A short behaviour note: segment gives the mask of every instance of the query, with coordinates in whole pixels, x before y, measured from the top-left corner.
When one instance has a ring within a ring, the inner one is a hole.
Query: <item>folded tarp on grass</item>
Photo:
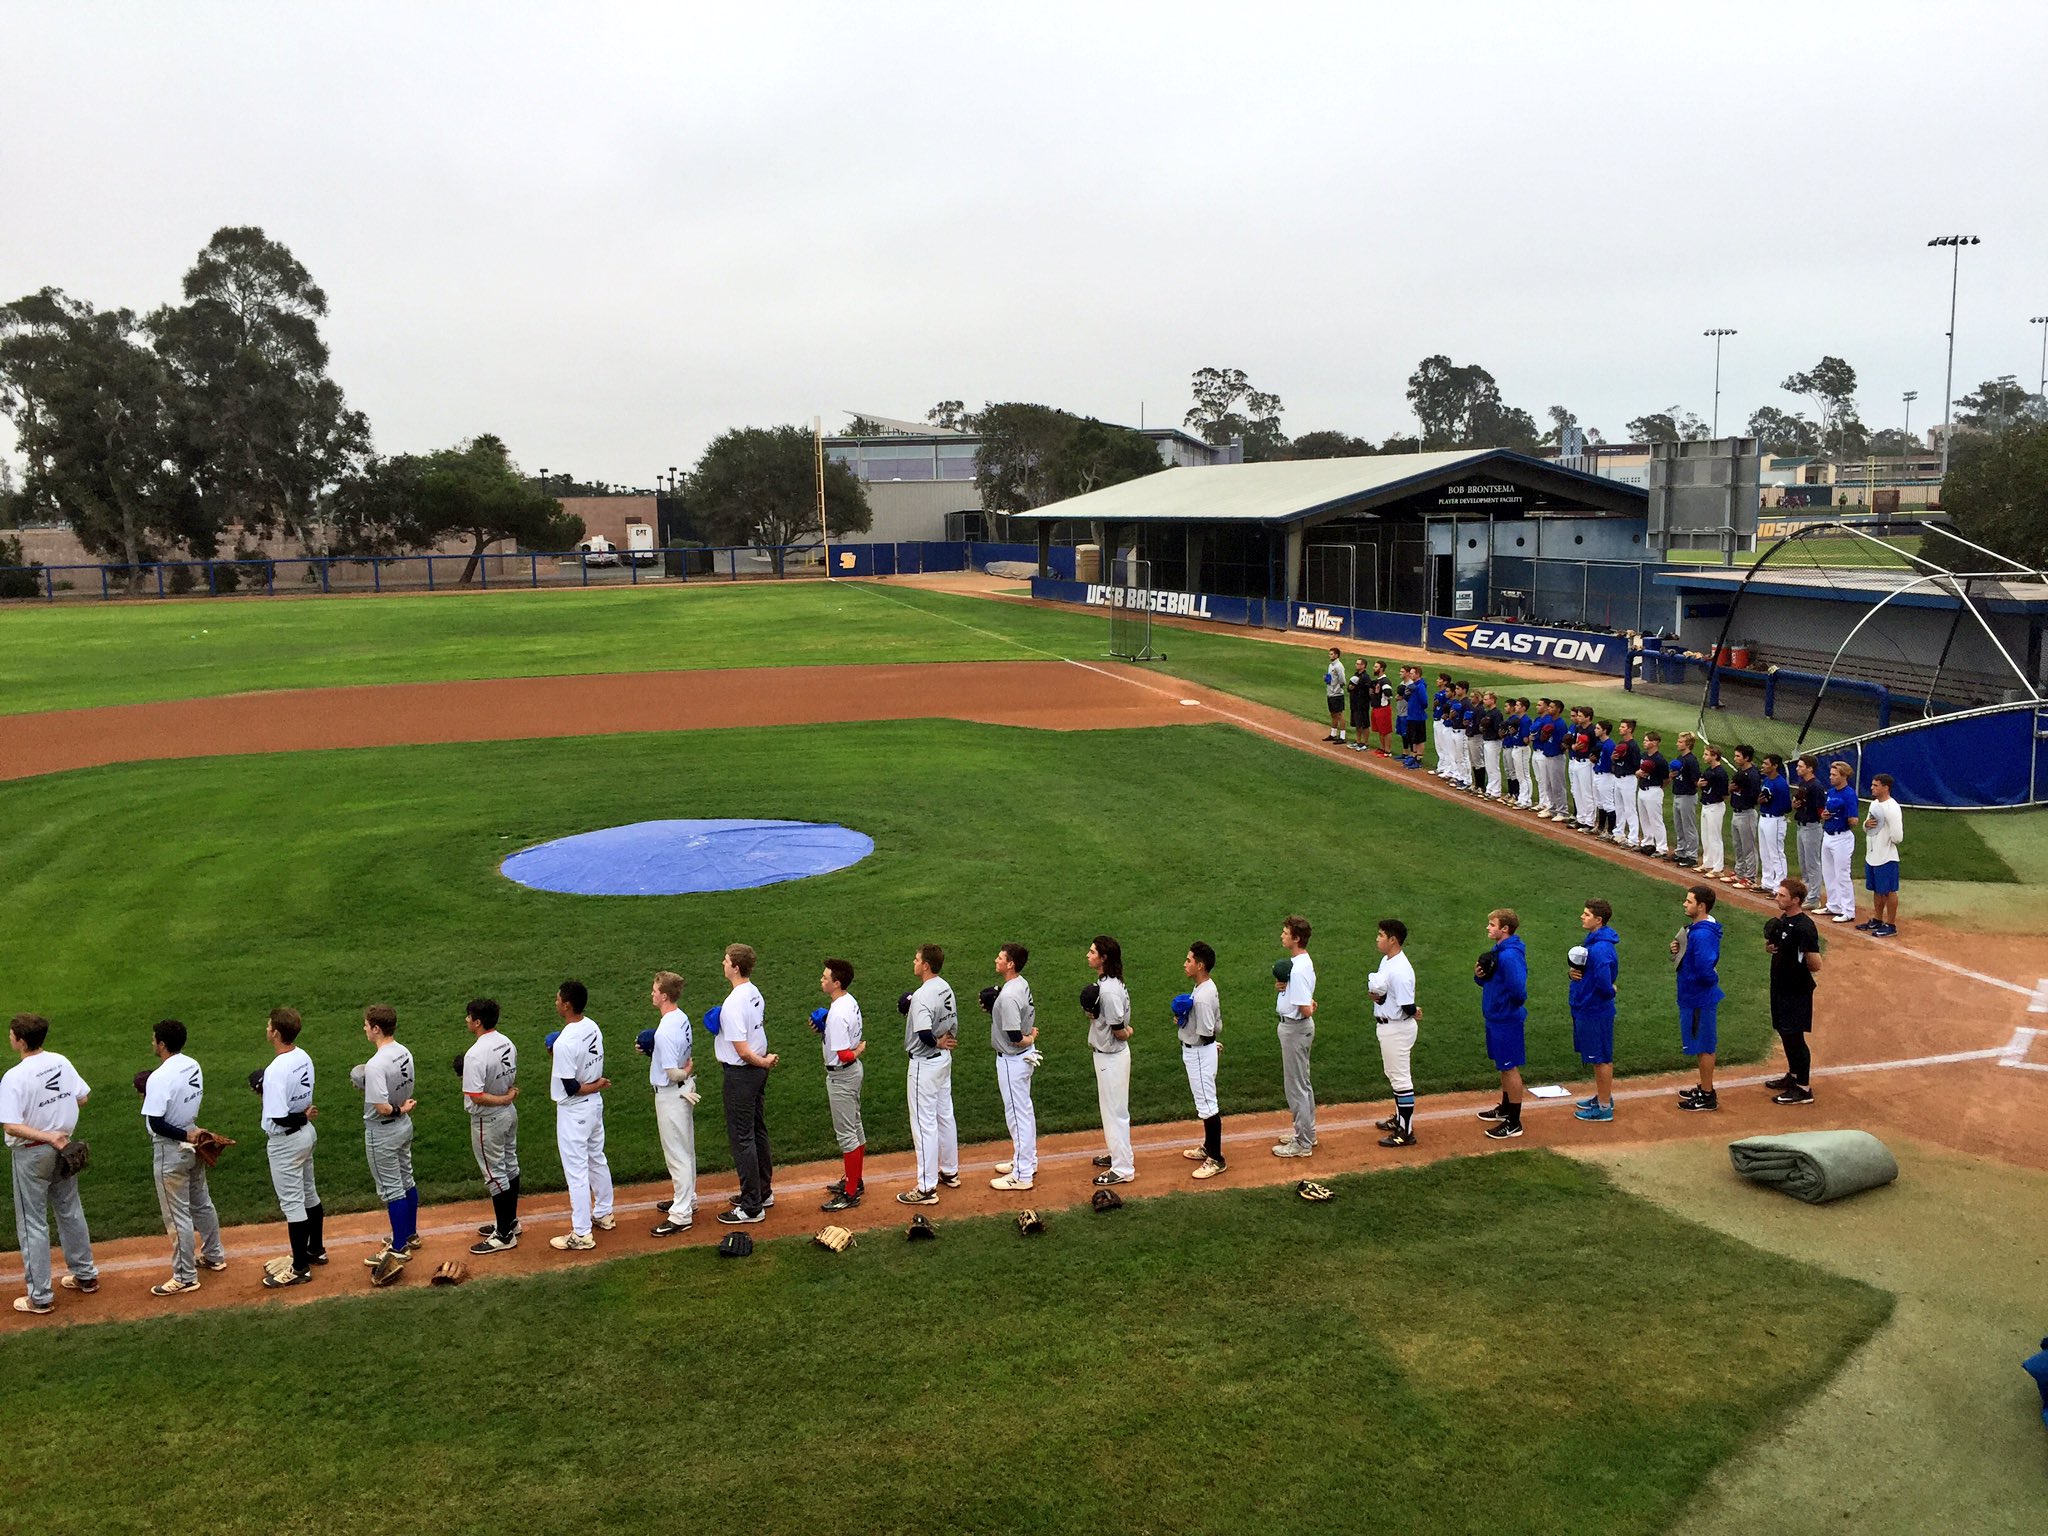
[[[1896,1159],[1878,1138],[1860,1130],[1830,1130],[1751,1137],[1731,1143],[1729,1151],[1735,1171],[1745,1178],[1780,1189],[1807,1203],[1825,1203],[1893,1182],[1899,1173]]]

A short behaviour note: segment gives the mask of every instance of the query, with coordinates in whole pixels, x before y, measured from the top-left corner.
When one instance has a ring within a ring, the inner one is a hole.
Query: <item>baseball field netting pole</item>
[[[829,580],[832,574],[826,511],[825,472],[825,460],[822,442],[822,418],[814,415],[814,453],[817,505],[820,524],[822,557],[825,576]]]

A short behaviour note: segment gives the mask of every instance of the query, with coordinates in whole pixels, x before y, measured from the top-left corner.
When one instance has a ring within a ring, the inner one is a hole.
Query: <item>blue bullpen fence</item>
[[[0,566],[0,599],[54,602],[63,599],[199,598],[307,593],[461,590],[815,579],[825,573],[816,542],[777,549],[752,547],[675,547],[643,551],[485,552],[471,581],[462,580],[472,560],[468,553],[363,557],[313,556],[58,565]],[[889,576],[982,569],[994,561],[1038,560],[1036,546],[943,541],[835,542],[830,545],[831,575]],[[1052,550],[1052,566],[1071,576],[1075,552],[1070,548]]]

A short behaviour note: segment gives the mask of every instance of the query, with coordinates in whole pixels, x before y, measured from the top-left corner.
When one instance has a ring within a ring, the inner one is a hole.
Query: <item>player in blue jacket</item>
[[[1679,1108],[1690,1111],[1713,1111],[1719,1108],[1714,1082],[1718,1003],[1724,996],[1717,977],[1722,935],[1718,920],[1711,915],[1717,897],[1709,885],[1695,885],[1687,889],[1683,906],[1688,925],[1671,941],[1670,950],[1676,964],[1676,996],[1683,1053],[1696,1057],[1699,1075],[1699,1086],[1681,1091]]]
[[[1479,1113],[1479,1118],[1490,1125],[1485,1134],[1492,1139],[1520,1138],[1523,1085],[1520,1069],[1526,1059],[1525,1036],[1527,990],[1527,961],[1523,941],[1518,937],[1519,917],[1511,908],[1489,912],[1486,930],[1493,946],[1479,957],[1474,969],[1474,981],[1480,987],[1487,1053],[1502,1077],[1502,1102]]]
[[[1618,933],[1611,927],[1612,907],[1606,900],[1594,899],[1585,903],[1580,920],[1586,938],[1568,954],[1569,999],[1575,1050],[1594,1068],[1595,1088],[1593,1096],[1579,1101],[1575,1117],[1586,1122],[1612,1122],[1614,1115],[1612,1082],[1618,972]]]

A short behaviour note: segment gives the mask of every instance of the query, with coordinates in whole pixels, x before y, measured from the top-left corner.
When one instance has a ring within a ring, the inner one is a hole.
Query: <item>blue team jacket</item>
[[[1479,983],[1482,990],[1482,1015],[1486,1025],[1521,1025],[1526,1019],[1527,966],[1525,947],[1518,934],[1511,934],[1497,943],[1492,951],[1496,964],[1492,975]]]
[[[1618,972],[1618,933],[1610,926],[1602,925],[1587,936],[1588,961],[1581,978],[1569,983],[1569,1004],[1573,1019],[1589,1023],[1611,1024],[1615,1019]]]
[[[1676,973],[1677,1003],[1683,1009],[1713,1006],[1723,998],[1717,972],[1722,933],[1719,922],[1710,916],[1696,920],[1688,926]]]

